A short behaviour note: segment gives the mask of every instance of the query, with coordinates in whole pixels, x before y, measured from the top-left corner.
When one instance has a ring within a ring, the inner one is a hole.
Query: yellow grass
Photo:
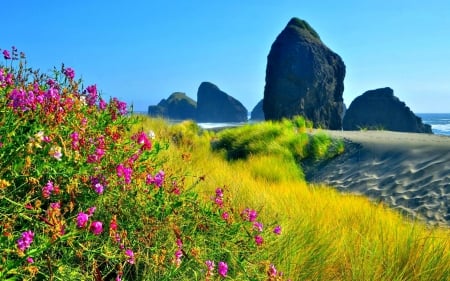
[[[169,126],[161,120],[144,118],[139,125],[148,130],[153,130],[158,137],[172,141],[168,151],[164,154],[167,160],[167,166],[175,171],[192,174],[192,183],[200,176],[205,176],[205,180],[200,182],[195,188],[207,200],[216,187],[225,186],[236,208],[252,207],[260,211],[264,223],[278,222],[282,227],[283,232],[275,247],[270,250],[274,261],[283,272],[294,280],[450,280],[450,229],[428,227],[420,222],[415,222],[404,217],[382,205],[371,202],[364,197],[339,193],[330,187],[309,185],[303,181],[301,175],[297,178],[293,175],[300,174],[291,167],[284,167],[282,158],[252,157],[245,161],[227,162],[221,154],[211,152],[209,144],[215,133],[207,132],[196,132],[194,123]],[[285,172],[287,176],[276,175]]]

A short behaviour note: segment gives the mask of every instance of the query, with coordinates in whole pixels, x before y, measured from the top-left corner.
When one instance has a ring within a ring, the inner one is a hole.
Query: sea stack
[[[215,85],[209,82],[203,82],[199,87],[197,95],[197,122],[246,122],[248,118],[248,111],[239,101],[222,91]]]
[[[343,122],[343,126],[344,130],[353,130],[370,129],[385,130],[403,132],[426,133],[432,134],[431,126],[427,124],[423,124],[422,119],[414,114],[404,102],[400,101],[398,97],[394,96],[394,91],[388,87],[367,91],[353,100],[346,112]]]
[[[316,127],[332,129],[342,129],[343,96],[345,71],[345,65],[340,56],[329,49],[321,40],[318,34],[306,21],[296,18],[292,18],[284,29],[278,36],[274,42],[269,53],[267,62],[263,109],[266,120],[279,120],[283,118],[290,118],[296,115],[301,115],[312,121]]]

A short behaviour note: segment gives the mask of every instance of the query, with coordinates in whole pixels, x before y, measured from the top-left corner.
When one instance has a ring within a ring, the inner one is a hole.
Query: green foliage
[[[240,210],[230,206],[227,187],[216,188],[216,193],[204,201],[193,189],[203,178],[194,176],[194,181],[187,179],[187,166],[180,172],[171,167],[167,153],[169,144],[191,150],[201,145],[200,128],[192,121],[173,126],[171,131],[166,133],[167,141],[156,133],[147,131],[139,123],[142,117],[129,114],[126,104],[114,98],[107,103],[98,95],[95,85],[82,89],[81,81],[76,81],[74,70],[63,67],[47,77],[24,67],[25,62],[20,59],[18,68],[0,65],[0,280],[116,280],[211,280],[222,275],[231,280],[261,280],[266,278],[270,264],[267,251],[278,237],[268,229],[255,227],[257,213],[250,219],[245,208]],[[228,264],[228,272],[219,267],[219,261]],[[213,261],[217,267],[207,268],[205,261]],[[179,160],[187,157],[183,155],[176,155]],[[272,278],[282,279],[275,273]]]
[[[333,140],[328,136],[324,134],[308,134],[307,132],[311,126],[311,122],[307,121],[302,117],[296,117],[291,120],[285,119],[279,122],[268,121],[225,130],[217,134],[217,139],[213,141],[212,146],[213,151],[224,151],[228,160],[247,159],[250,157],[249,165],[255,172],[255,177],[260,178],[264,175],[269,181],[277,181],[280,175],[278,169],[265,168],[259,163],[253,163],[254,161],[263,159],[267,162],[273,162],[267,167],[279,167],[285,171],[294,169],[298,179],[303,179],[303,173],[300,167],[299,162],[311,159],[319,160],[331,158],[336,156],[344,151],[343,141]],[[266,158],[259,158],[256,156],[261,156]]]

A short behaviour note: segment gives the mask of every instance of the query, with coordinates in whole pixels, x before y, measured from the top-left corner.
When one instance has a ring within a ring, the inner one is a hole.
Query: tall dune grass
[[[231,157],[225,151],[217,150],[213,152],[210,145],[211,140],[216,144],[221,141],[221,136],[225,136],[225,144],[234,149],[230,136],[244,131],[248,135],[258,133],[263,134],[265,125],[268,129],[267,135],[274,138],[283,134],[273,128],[277,126],[287,126],[282,124],[264,123],[217,134],[199,129],[192,121],[170,126],[161,120],[142,118],[139,126],[163,136],[172,144],[167,152],[166,158],[172,167],[195,175],[204,176],[205,180],[196,186],[196,190],[206,198],[214,186],[226,186],[232,195],[232,204],[237,208],[249,205],[256,206],[266,221],[278,221],[283,226],[282,235],[273,247],[267,250],[271,259],[293,280],[450,280],[450,229],[430,227],[423,223],[406,218],[382,204],[372,202],[361,196],[342,194],[327,186],[307,184],[303,179],[301,171],[292,166],[292,158],[286,150],[280,154],[270,152],[279,152],[266,142],[265,151],[260,139],[248,137],[241,142],[253,151],[238,160],[229,161]],[[298,146],[299,151],[324,155],[323,151],[306,150]],[[304,142],[306,144],[313,142],[328,143],[322,135],[320,140]],[[334,147],[337,152],[344,148],[340,144]]]

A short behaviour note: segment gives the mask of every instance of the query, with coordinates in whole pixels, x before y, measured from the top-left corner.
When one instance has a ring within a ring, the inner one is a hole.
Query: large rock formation
[[[405,103],[401,101],[395,96],[391,88],[387,87],[368,91],[353,100],[346,112],[343,122],[343,126],[344,130],[378,129],[403,132],[432,133],[431,126],[427,124],[423,124],[421,118],[415,115]]]
[[[345,66],[340,56],[329,49],[321,40],[318,34],[312,29],[308,23],[296,18],[292,18],[285,28],[278,36],[272,46],[269,54],[266,72],[266,81],[263,106],[266,120],[275,120],[292,117],[296,115],[302,115],[313,122],[315,126],[332,129],[341,129],[342,121],[341,117],[343,108],[343,97],[345,70]]]
[[[172,119],[182,120],[187,119],[196,119],[196,111],[197,105],[195,101],[189,97],[184,93],[180,92],[176,92],[171,94],[167,100],[165,99],[161,100],[159,104],[155,106],[149,106],[148,114],[152,116],[157,116]]]
[[[247,114],[248,114],[247,110],[239,101],[222,91],[215,85],[209,82],[203,82],[199,87],[197,95],[197,122],[246,122],[248,118]]]
[[[250,119],[254,121],[258,121],[265,120],[265,118],[263,108],[263,100],[260,100],[257,104],[253,109],[251,112]]]

